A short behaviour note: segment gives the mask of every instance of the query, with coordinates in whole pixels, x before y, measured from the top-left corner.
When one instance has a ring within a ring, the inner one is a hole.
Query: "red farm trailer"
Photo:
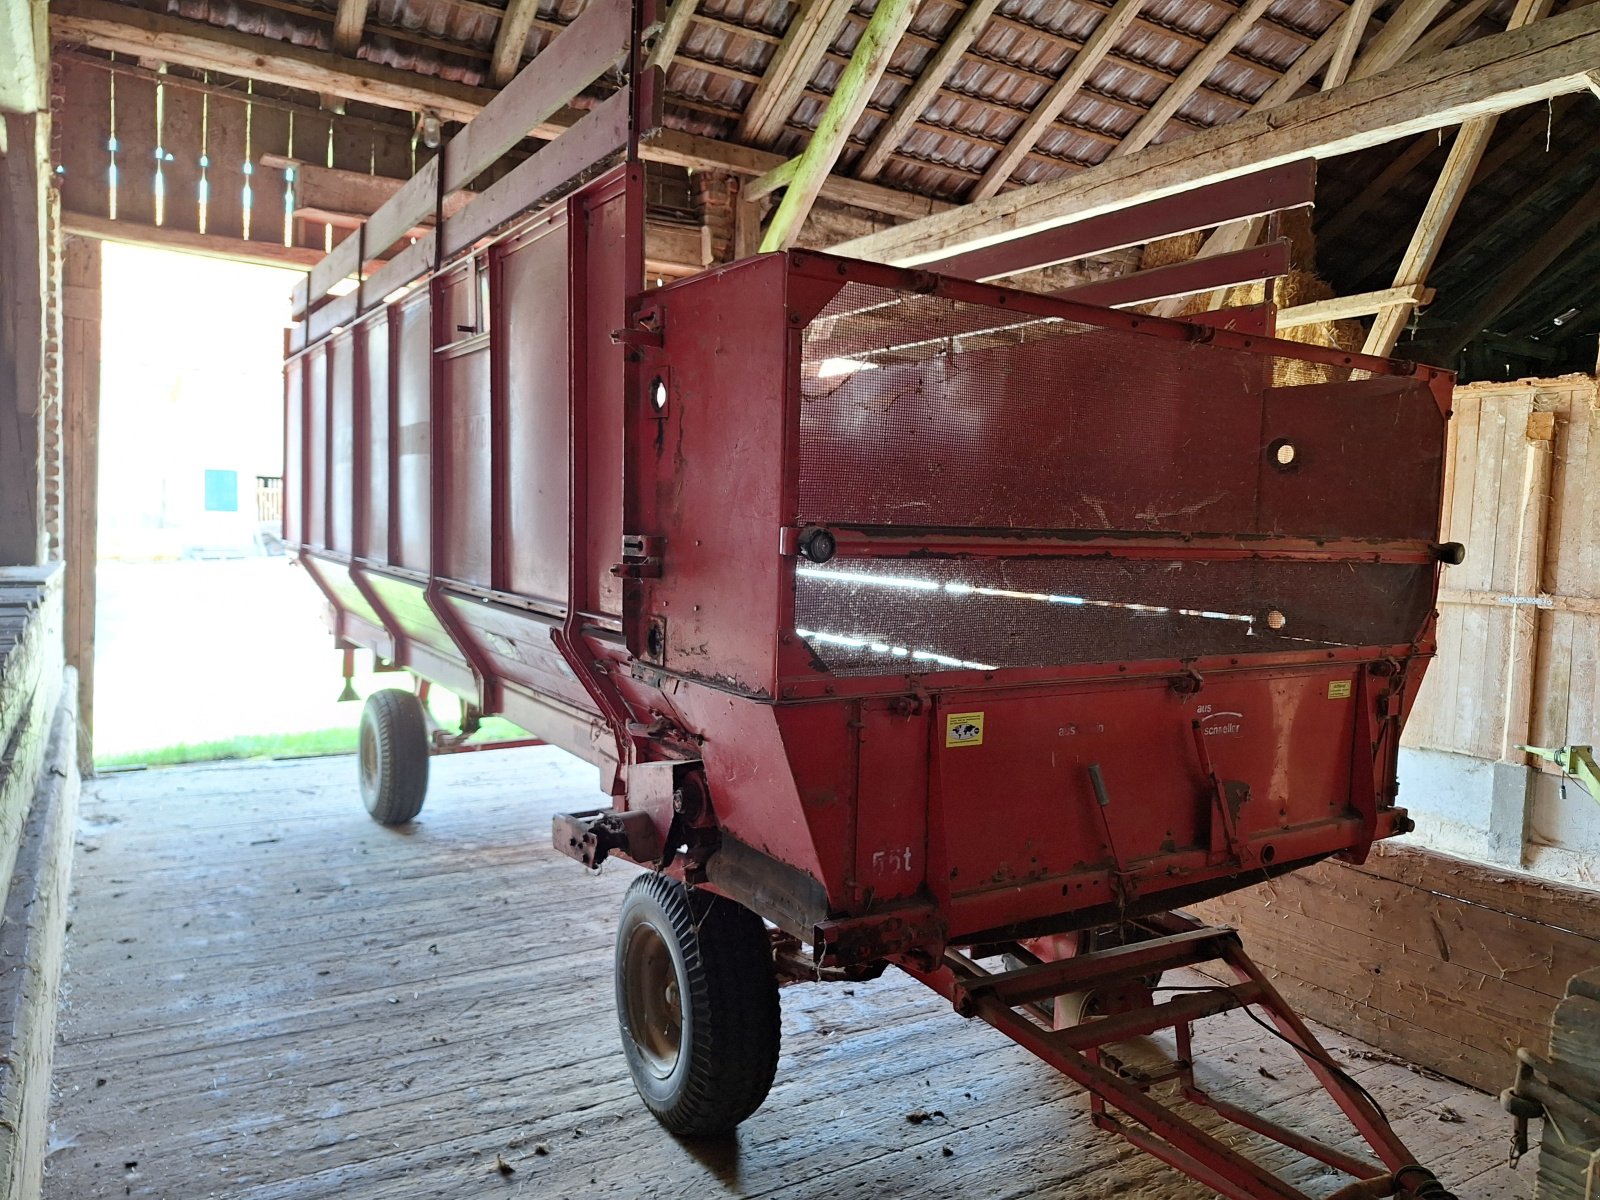
[[[778,1061],[779,985],[903,969],[1089,1089],[1094,1120],[1230,1198],[1303,1195],[1163,1102],[1163,1088],[1352,1176],[1344,1195],[1449,1196],[1247,958],[1234,931],[1199,924],[1176,909],[1334,855],[1359,862],[1374,841],[1410,828],[1396,801],[1396,745],[1432,648],[1437,573],[1458,551],[1436,543],[1451,376],[1438,370],[816,253],[767,253],[661,287],[645,287],[642,140],[656,126],[657,73],[639,68],[648,16],[596,0],[557,42],[579,84],[621,67],[623,86],[513,171],[448,217],[443,201],[561,102],[540,72],[525,72],[297,290],[287,363],[285,538],[331,605],[336,638],[462,696],[469,717],[493,712],[597,765],[610,805],[556,820],[555,847],[592,867],[615,855],[644,866],[620,912],[615,988],[623,1042],[640,1096],[671,1132],[725,1133],[762,1103]],[[1330,1147],[1203,1093],[1192,1072],[1191,1023],[1237,1007],[1260,1012],[1295,1049],[1370,1146],[1372,1159]],[[363,716],[360,768],[368,808],[380,822],[408,821],[421,807],[429,742],[415,695],[379,691]],[[1120,1072],[1111,1045],[1171,1028],[1177,1049],[1166,1074]],[[1216,963],[1234,984],[1163,990],[1163,970]],[[432,211],[432,231],[403,240]]]

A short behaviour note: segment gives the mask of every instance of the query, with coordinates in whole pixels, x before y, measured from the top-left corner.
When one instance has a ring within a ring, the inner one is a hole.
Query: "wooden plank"
[[[1063,178],[1023,188],[834,247],[837,253],[906,265],[1013,238],[1282,163],[1341,154],[1587,87],[1586,73],[1600,52],[1600,6],[1591,6],[1445,52],[1430,61],[1411,64],[1264,112],[1254,112],[1224,125]]]
[[[94,676],[96,605],[101,333],[101,246],[97,240],[68,235],[65,239],[63,262],[63,421],[65,446],[64,465],[66,502],[64,628],[66,662],[78,672],[77,750],[79,770],[88,775],[93,769]]]
[[[1432,290],[1421,286],[1410,288],[1392,288],[1311,302],[1282,309],[1277,313],[1276,326],[1280,330],[1349,319],[1370,315],[1389,305],[1409,307],[1431,303],[1434,294]]]
[[[324,258],[322,250],[300,247],[287,247],[267,241],[248,241],[211,234],[188,233],[172,229],[158,229],[129,220],[114,221],[79,213],[63,212],[62,227],[65,233],[108,241],[200,254],[207,256],[271,266],[309,268]]]
[[[502,90],[378,210],[366,224],[364,240],[349,235],[310,273],[307,302],[314,306],[339,279],[351,278],[361,269],[359,244],[370,259],[384,253],[434,210],[441,185],[446,193],[466,188],[534,128],[561,110],[574,96],[628,52],[632,41],[631,11],[623,5],[600,4],[585,10],[561,35],[563,41],[547,69],[518,76]],[[297,317],[305,310],[297,305],[292,314]]]
[[[850,61],[836,83],[834,93],[795,168],[775,213],[769,221],[762,243],[762,251],[785,250],[795,243],[817,197],[867,104],[916,11],[920,0],[880,0],[866,29],[861,34]]]
[[[969,200],[980,200],[997,193],[1038,141],[1081,90],[1139,14],[1145,0],[1120,0],[1100,21],[1084,44],[1067,65],[1059,79],[1049,88],[1028,116],[1010,137],[1005,146],[990,162],[969,196]],[[1180,86],[1184,80],[1182,75],[1168,87],[1168,92]]]
[[[855,165],[854,172],[857,178],[870,180],[876,177],[911,128],[937,96],[946,80],[987,25],[1000,0],[973,0],[929,59],[914,83],[904,92],[891,115],[881,123],[865,151]]]
[[[1273,0],[1247,0],[1238,10],[1191,60],[1175,82],[1167,88],[1112,152],[1112,157],[1122,157],[1138,151],[1154,141],[1228,54],[1265,13]]]
[[[222,1178],[230,1190],[268,1200],[313,1192],[363,1200],[408,1193],[470,1194],[524,1186],[529,1195],[634,1197],[643,1171],[662,1195],[699,1195],[722,1188],[723,1160],[688,1153],[645,1112],[627,1079],[610,1011],[610,961],[615,908],[635,872],[618,864],[590,878],[556,855],[526,852],[553,812],[587,804],[594,775],[551,750],[528,750],[434,760],[436,795],[449,795],[403,840],[369,825],[342,784],[344,761],[122,775],[98,784],[86,798],[85,840],[69,969],[74,1003],[64,1011],[57,1127],[74,1131],[51,1159],[52,1189],[93,1196],[107,1172],[120,1195],[124,1146],[140,1145],[138,1184],[154,1194],[180,1195],[193,1178]],[[755,1200],[825,1192],[957,1200],[1000,1188],[1002,1198],[1103,1194],[1204,1200],[1214,1194],[1093,1131],[1084,1097],[981,1023],[959,1020],[939,998],[894,971],[876,982],[785,990],[783,1062],[772,1097],[740,1130],[738,1192]],[[1361,1044],[1316,1031],[1453,1184],[1494,1166],[1504,1117],[1491,1098],[1417,1075]],[[1196,1035],[1207,1089],[1292,1127],[1336,1139],[1349,1132],[1284,1044],[1236,1012],[1201,1024]],[[1249,1143],[1307,1194],[1317,1194],[1319,1167]],[[1164,1036],[1118,1051],[1143,1069],[1172,1043]],[[1068,1137],[1072,1155],[1017,1155],[1017,1145],[1050,1145]],[[627,1155],[594,1155],[593,1138],[629,1147]],[[538,936],[506,937],[508,911]],[[218,1012],[195,1013],[193,995],[218,997]],[[1441,1104],[1464,1117],[1461,1125],[1440,1122]],[[418,1136],[388,1136],[408,1116]],[[250,881],[252,905],[238,904],[240,880]],[[1184,972],[1170,982],[1203,986],[1205,978]],[[282,795],[296,796],[294,819],[286,819]],[[502,1179],[496,1154],[517,1172]],[[268,1129],[276,1152],[258,1152]],[[163,983],[181,970],[186,989]]]
[[[32,564],[46,561],[45,491],[43,482],[46,296],[52,286],[46,244],[50,200],[48,194],[50,166],[48,116],[0,113],[0,129],[6,138],[6,151],[0,154],[0,253],[6,265],[0,272],[0,312],[4,312],[4,336],[0,338],[0,424],[7,430],[0,442],[0,563]]]

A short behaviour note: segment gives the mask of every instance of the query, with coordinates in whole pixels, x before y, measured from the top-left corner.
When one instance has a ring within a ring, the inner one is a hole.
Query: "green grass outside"
[[[354,753],[357,747],[358,731],[354,726],[295,733],[242,735],[228,740],[177,744],[128,753],[95,757],[96,770],[104,770],[142,766],[165,766],[207,761],[294,758]],[[529,736],[523,730],[502,718],[486,717],[472,741],[477,743]],[[459,717],[453,713],[449,719],[440,721],[447,728],[456,728]]]

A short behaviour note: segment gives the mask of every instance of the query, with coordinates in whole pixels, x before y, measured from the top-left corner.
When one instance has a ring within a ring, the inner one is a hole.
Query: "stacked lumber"
[[[1569,977],[1600,967],[1600,894],[1407,846],[1380,845],[1361,867],[1329,861],[1192,908],[1200,918],[1237,927],[1247,950],[1300,1013],[1443,1075],[1495,1093],[1512,1082],[1518,1046],[1542,1047]]]
[[[1558,1112],[1548,1107],[1543,1125],[1535,1200],[1588,1200],[1600,1190],[1600,1087],[1600,967],[1575,976],[1569,982],[1566,997],[1557,1005],[1551,1021],[1549,1044],[1551,1066],[1573,1075],[1589,1089],[1587,1096],[1572,1088],[1572,1105]]]

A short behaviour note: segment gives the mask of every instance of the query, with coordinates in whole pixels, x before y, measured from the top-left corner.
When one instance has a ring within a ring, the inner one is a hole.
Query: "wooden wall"
[[[1456,391],[1443,537],[1466,545],[1466,562],[1442,573],[1438,657],[1429,670],[1403,743],[1414,750],[1446,752],[1489,763],[1535,767],[1520,856],[1507,859],[1558,876],[1600,885],[1600,808],[1573,783],[1562,798],[1559,774],[1552,765],[1528,759],[1519,746],[1600,743],[1600,406],[1593,377],[1577,375],[1553,379],[1470,385]],[[1430,797],[1407,792],[1402,763],[1402,796],[1408,806],[1427,805]]]
[[[1286,998],[1303,1014],[1411,1062],[1488,1091],[1510,1086],[1518,1045],[1542,1050],[1547,1043],[1550,1017],[1571,975],[1600,966],[1600,899],[1590,892],[1405,846],[1381,843],[1363,867],[1328,862],[1194,908],[1203,919],[1237,927],[1250,951]]]

